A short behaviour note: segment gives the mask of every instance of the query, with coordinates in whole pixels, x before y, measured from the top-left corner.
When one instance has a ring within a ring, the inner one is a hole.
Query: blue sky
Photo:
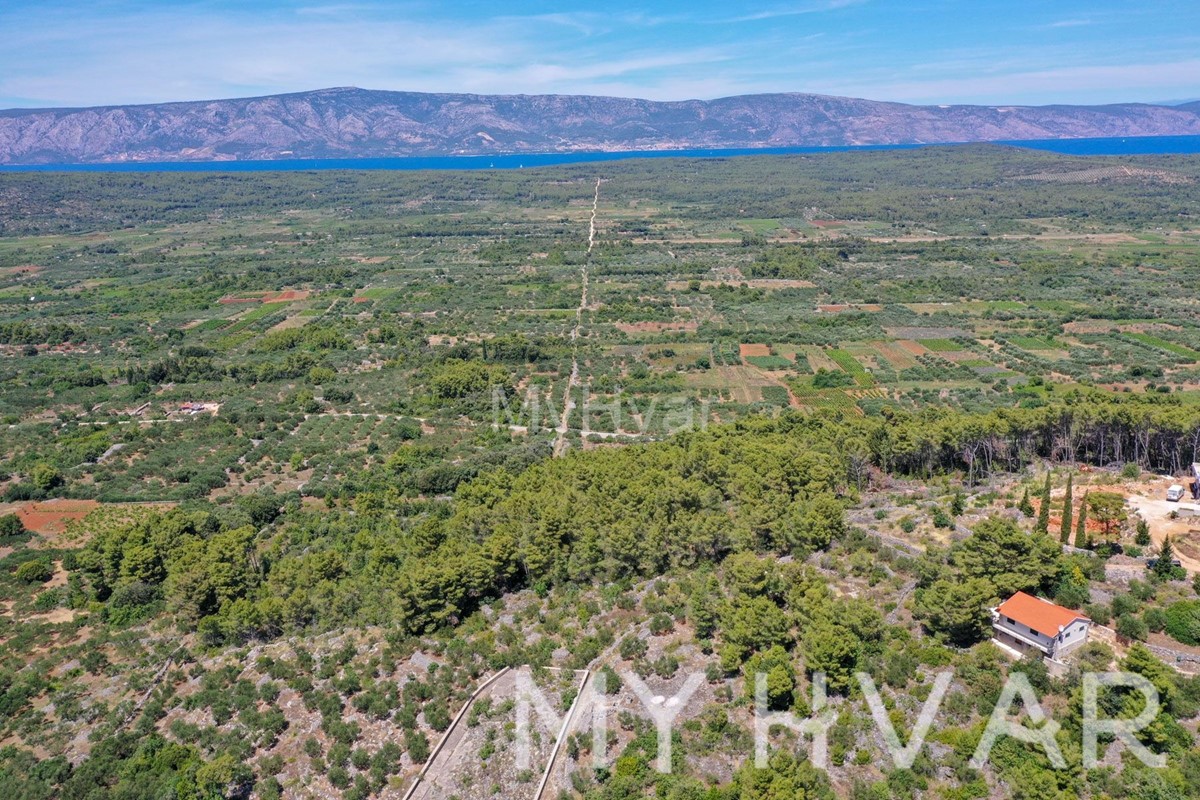
[[[1200,99],[1200,1],[1113,2],[886,0],[802,0],[798,2],[572,2],[341,2],[118,0],[3,0],[0,11],[0,106],[94,105],[246,96],[338,86],[401,90],[500,93],[586,93],[666,99],[709,98],[753,92],[798,91],[920,103],[1040,104]]]

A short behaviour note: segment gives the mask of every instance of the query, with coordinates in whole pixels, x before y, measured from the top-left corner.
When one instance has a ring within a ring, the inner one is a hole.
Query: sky
[[[806,92],[916,103],[1036,104],[1176,101],[1200,98],[1200,1],[1182,0],[1127,2],[1056,0],[801,0],[797,2],[640,2],[420,2],[229,0],[4,0],[0,5],[0,108],[123,104],[254,96],[337,86],[436,92],[597,94],[655,99],[703,99],[758,92]]]

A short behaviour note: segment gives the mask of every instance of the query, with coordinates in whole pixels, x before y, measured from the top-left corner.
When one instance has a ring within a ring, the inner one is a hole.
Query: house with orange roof
[[[1023,592],[1018,592],[993,610],[993,641],[1007,649],[1015,650],[1023,654],[1036,651],[1052,659],[1086,642],[1092,621],[1081,614],[1048,601]]]

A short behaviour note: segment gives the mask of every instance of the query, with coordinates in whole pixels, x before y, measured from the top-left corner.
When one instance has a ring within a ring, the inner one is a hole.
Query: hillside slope
[[[702,101],[663,102],[594,96],[429,94],[337,88],[256,98],[76,109],[13,109],[0,112],[0,163],[53,163],[310,158],[735,147],[766,147],[925,143],[1117,136],[1200,135],[1200,103],[1175,107],[1135,104],[1100,106],[923,106],[804,94],[761,94]]]

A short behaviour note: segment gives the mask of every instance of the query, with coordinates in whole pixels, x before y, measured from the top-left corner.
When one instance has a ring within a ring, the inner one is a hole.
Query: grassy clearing
[[[742,221],[742,224],[750,229],[753,233],[760,234],[765,234],[773,232],[777,230],[782,226],[778,219],[752,219]]]
[[[1191,349],[1150,334],[1142,333],[1126,333],[1124,337],[1163,350],[1176,355],[1194,360],[1200,360],[1200,352]]]
[[[762,369],[771,370],[788,369],[793,366],[793,362],[786,358],[775,355],[768,355],[766,356],[747,356],[744,360],[751,365]]]
[[[931,339],[919,339],[919,343],[927,349],[933,352],[958,352],[964,349],[960,344],[951,339],[943,338],[935,338]]]

